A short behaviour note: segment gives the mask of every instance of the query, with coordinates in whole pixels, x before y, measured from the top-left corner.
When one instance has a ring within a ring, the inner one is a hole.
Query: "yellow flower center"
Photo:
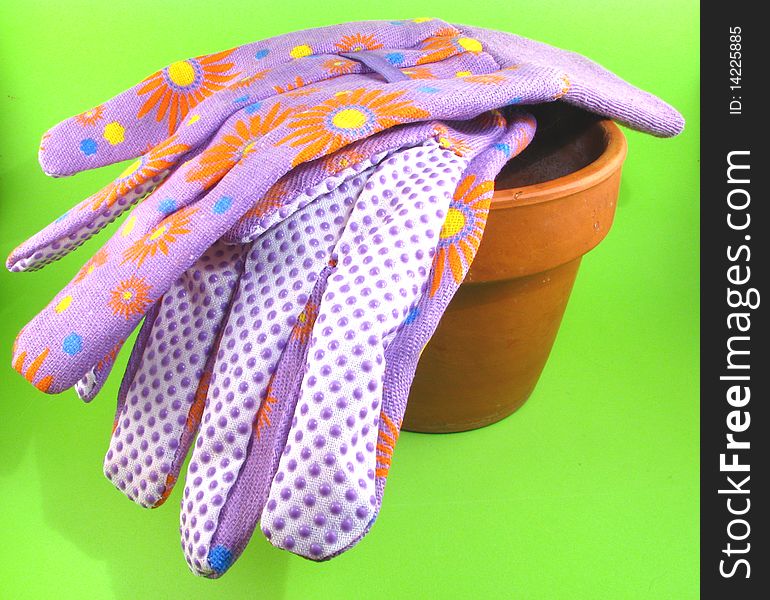
[[[181,87],[186,87],[192,85],[195,80],[195,69],[186,61],[178,61],[170,65],[167,70],[168,76],[173,83]]]
[[[131,291],[124,291],[122,294],[122,298],[127,301],[132,299],[133,296],[133,292]]]
[[[105,125],[103,132],[103,137],[112,145],[116,145],[123,142],[125,138],[125,128],[118,122],[112,122]]]
[[[132,215],[126,220],[124,227],[121,232],[121,237],[127,237],[133,230],[136,223],[136,217]]]
[[[254,140],[249,143],[243,148],[242,155],[243,157],[247,156],[250,152],[252,152],[256,143],[256,140]]]
[[[167,225],[164,225],[159,227],[150,235],[149,239],[151,240],[155,240],[160,237],[165,233],[167,229]]]
[[[55,312],[61,313],[67,309],[71,305],[73,298],[71,295],[67,295],[57,304],[55,308]]]
[[[457,42],[464,50],[475,53],[481,52],[483,48],[481,44],[478,40],[471,38],[466,37],[462,37],[457,40]]]
[[[343,109],[333,116],[332,122],[335,127],[342,129],[356,129],[362,127],[367,121],[367,116],[361,111],[357,109]]]
[[[292,48],[290,52],[290,56],[295,59],[309,56],[312,54],[312,50],[310,46],[306,44],[298,45]]]
[[[469,71],[459,71],[457,72],[456,73],[456,77],[467,77],[471,75],[471,72]]]
[[[119,178],[124,179],[129,177],[135,173],[139,168],[142,160],[138,159],[128,166],[119,176]]]
[[[462,230],[465,226],[466,220],[463,212],[455,208],[450,208],[448,211],[447,216],[440,233],[440,238],[447,238],[452,237]]]

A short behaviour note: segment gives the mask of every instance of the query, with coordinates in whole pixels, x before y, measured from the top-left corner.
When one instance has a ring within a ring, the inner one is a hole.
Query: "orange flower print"
[[[430,294],[434,297],[446,270],[450,271],[454,280],[457,284],[461,283],[479,247],[489,208],[491,196],[494,189],[494,181],[488,180],[475,185],[476,175],[469,175],[460,182],[450,203],[446,218],[441,230],[434,263]]]
[[[160,253],[167,256],[171,245],[175,243],[179,237],[187,234],[191,231],[188,227],[190,223],[190,217],[197,211],[197,207],[187,207],[163,219],[155,229],[141,238],[124,251],[122,264],[133,262],[140,268],[148,257],[153,257]]]
[[[291,113],[292,109],[282,110],[280,104],[276,102],[264,116],[259,114],[236,122],[230,131],[222,136],[218,143],[206,149],[199,157],[186,177],[188,182],[196,181],[201,183],[206,190],[219,181],[231,169],[242,159],[252,152],[257,139],[284,122]]]
[[[177,479],[177,476],[172,472],[167,474],[165,482],[164,489],[161,495],[157,501],[153,504],[151,508],[157,508],[166,502],[168,498],[173,490]]]
[[[101,119],[103,115],[103,105],[99,105],[76,116],[75,119],[78,124],[85,127],[93,125]]]
[[[376,448],[376,468],[375,473],[377,477],[387,477],[392,460],[392,456],[399,434],[399,428],[385,412],[381,410],[380,418],[385,427],[380,426]]]
[[[499,84],[505,82],[506,78],[504,76],[496,74],[481,74],[477,75],[472,75],[464,77],[464,80],[474,83],[488,85],[495,84]]]
[[[255,73],[249,76],[240,79],[234,83],[230,85],[230,89],[239,89],[248,86],[255,81],[263,80],[270,70],[266,69]]]
[[[136,117],[140,119],[150,113],[155,112],[155,118],[159,123],[168,116],[168,131],[171,135],[176,129],[179,122],[184,119],[188,112],[208,96],[227,87],[228,83],[241,73],[231,71],[235,63],[225,62],[234,50],[226,51],[176,62],[145,79],[137,90],[138,96],[147,96]]]
[[[339,93],[327,100],[294,115],[288,125],[291,132],[276,143],[281,144],[287,143],[294,148],[302,147],[291,164],[294,166],[334,151],[356,139],[365,137],[397,124],[427,118],[430,113],[413,105],[410,101],[401,99],[406,90],[388,92],[383,90],[362,88],[352,91]]]
[[[507,122],[505,118],[499,110],[495,109],[490,111],[483,116],[484,127],[493,126],[499,129],[507,128]]]
[[[306,83],[301,77],[297,76],[293,82],[288,83],[284,86],[275,85],[274,89],[277,94],[285,94],[290,97],[299,97],[309,95],[318,91],[318,88],[308,88]]]
[[[464,140],[453,136],[449,133],[448,129],[442,126],[440,126],[435,129],[435,135],[439,144],[442,148],[450,150],[459,156],[464,156],[471,150],[471,146]]]
[[[195,433],[201,421],[204,410],[209,388],[211,383],[212,373],[210,369],[204,371],[195,392],[193,402],[190,407],[186,421],[185,427],[189,433]]]
[[[35,357],[25,369],[25,365],[27,357],[26,351],[22,351],[14,360],[13,364],[13,368],[24,377],[27,381],[31,383],[41,391],[46,392],[50,387],[53,382],[53,376],[49,374],[42,377],[35,383],[35,380],[39,370],[49,353],[50,349],[46,347],[42,352]]]
[[[560,80],[562,85],[561,89],[552,99],[557,100],[564,96],[570,90],[571,86],[571,81],[567,75],[562,75]]]
[[[404,69],[401,71],[412,79],[436,79],[437,77],[426,67],[414,67],[412,68]]]
[[[263,430],[272,424],[270,416],[274,406],[278,401],[278,399],[273,392],[273,387],[275,376],[275,371],[271,376],[265,392],[265,396],[259,408],[252,427],[258,440],[261,437]]]
[[[456,29],[448,28],[438,32],[433,36],[424,40],[420,47],[424,53],[417,61],[417,65],[440,61],[453,56],[467,52],[478,54],[483,50],[481,43],[476,39],[459,35]]]
[[[98,210],[103,207],[109,208],[120,198],[154,177],[158,176],[175,164],[177,158],[189,150],[189,145],[176,142],[176,137],[172,136],[132,163],[110,184],[92,196],[82,205],[81,209],[89,208],[94,211]]]
[[[339,57],[326,60],[323,64],[323,68],[330,74],[336,76],[353,73],[355,71],[357,63],[356,62]]]
[[[276,397],[272,395],[270,388],[268,388],[268,393],[261,404],[255,419],[254,428],[255,434],[258,439],[262,436],[263,430],[271,425],[270,413],[272,413],[273,407],[278,401]]]
[[[289,190],[285,179],[279,179],[239,220],[243,222],[253,219],[258,219],[278,208],[285,202]]]
[[[310,338],[316,319],[318,315],[319,306],[317,302],[310,300],[298,317],[295,325],[291,333],[291,339],[295,340],[302,344],[307,343]]]
[[[107,354],[100,359],[97,363],[95,367],[95,371],[100,371],[109,365],[113,363],[126,340],[119,340]]]
[[[102,248],[88,260],[78,272],[74,278],[72,283],[78,283],[93,272],[97,268],[103,265],[107,262],[108,255],[106,250]]]
[[[337,174],[346,169],[366,159],[367,155],[352,149],[343,149],[327,156],[321,159],[324,170],[331,174]]]
[[[46,145],[48,141],[51,136],[51,132],[47,132],[42,136],[41,141],[39,147],[39,152],[41,153],[45,152],[46,148]]]
[[[149,296],[150,287],[143,278],[133,275],[120,283],[110,293],[109,305],[113,314],[122,316],[127,319],[144,314],[152,302]]]
[[[373,35],[364,35],[360,34],[348,35],[343,37],[340,42],[335,44],[338,52],[356,52],[366,50],[375,50],[383,47],[381,43],[379,43]]]

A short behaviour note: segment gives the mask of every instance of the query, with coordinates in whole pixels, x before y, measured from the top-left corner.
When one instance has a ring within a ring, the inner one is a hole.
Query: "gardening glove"
[[[377,239],[382,228],[375,219],[372,228],[361,227],[350,246],[341,241],[337,265],[319,283],[320,306],[311,310],[315,320],[311,334],[288,343],[269,391],[275,399],[273,412],[285,415],[277,428],[288,432],[261,519],[262,531],[275,545],[316,560],[328,559],[350,548],[366,534],[379,514],[384,488],[419,355],[435,329],[441,315],[465,275],[481,240],[496,174],[507,161],[502,150],[520,146],[513,122],[504,135],[470,162],[456,167],[457,179],[440,210],[445,215],[437,220],[429,209],[417,217],[421,207],[415,205],[408,214],[397,204],[380,217],[386,222],[396,214],[407,221],[395,220],[396,226],[387,231],[398,240],[384,249]],[[409,150],[383,164],[379,183],[392,182],[383,192],[375,188],[370,199],[376,206],[378,198],[389,198],[388,189],[403,197],[408,192],[400,191],[415,179],[438,184],[453,170]],[[431,268],[423,274],[408,224],[412,220],[433,227]],[[407,282],[419,284],[419,292],[410,295]],[[377,309],[360,314],[361,303]]]
[[[275,195],[284,196],[282,206],[297,206],[295,213],[271,226],[258,214],[249,214],[239,223],[242,246],[215,245],[168,292],[146,319],[131,357],[121,392],[112,441],[105,460],[105,473],[128,496],[144,506],[158,506],[169,496],[188,448],[201,424],[185,484],[181,525],[186,558],[194,572],[218,577],[244,549],[267,500],[280,457],[288,452],[286,438],[299,399],[282,391],[288,386],[298,389],[315,320],[327,321],[321,294],[330,299],[327,278],[332,275],[331,288],[340,286],[341,273],[360,273],[351,282],[359,286],[367,273],[382,269],[383,279],[361,292],[362,305],[351,308],[349,318],[361,322],[359,343],[350,332],[327,333],[329,347],[352,345],[351,363],[361,361],[367,381],[364,391],[351,391],[350,406],[364,402],[369,406],[362,449],[376,441],[382,390],[370,384],[384,366],[382,350],[368,341],[380,337],[386,345],[403,323],[416,323],[416,301],[424,292],[439,297],[440,275],[429,281],[434,253],[447,212],[457,225],[457,216],[448,208],[452,192],[473,155],[492,152],[500,163],[519,152],[532,137],[535,122],[527,115],[511,111],[508,122],[496,112],[467,123],[421,125],[378,135],[295,170],[273,187],[264,202],[275,203]],[[486,183],[483,197],[466,190],[467,210],[473,216],[450,280],[459,283],[465,259],[478,244],[492,184]],[[384,462],[377,467],[369,456],[371,510],[366,523],[373,521],[387,468]],[[322,379],[333,370],[349,386],[356,371],[339,360],[320,370]],[[343,548],[329,543],[320,555],[313,540],[310,548],[298,543],[295,550],[312,558],[323,558]],[[345,519],[339,541],[351,546],[364,532]],[[401,418],[398,408],[392,408],[382,439],[393,439]],[[308,521],[314,537],[331,538],[330,530]],[[351,433],[337,428],[329,433],[348,440]],[[332,457],[335,440],[330,440],[327,455]],[[389,146],[393,149],[374,154],[375,149]],[[364,254],[367,245],[379,252]],[[332,315],[341,308],[329,306]]]
[[[192,132],[201,119],[189,118],[185,131],[158,146],[133,165],[112,184],[71,211],[14,251],[7,263],[12,271],[36,269],[62,256],[100,229],[168,176],[168,181],[130,216],[119,233],[87,263],[70,284],[16,339],[13,366],[38,388],[54,394],[84,379],[78,390],[86,400],[96,393],[122,343],[158,295],[231,225],[282,172],[314,157],[325,155],[350,142],[399,123],[424,118],[430,114],[401,99],[408,89],[388,91],[372,75],[337,76],[325,89],[303,87],[285,93],[277,84],[269,102],[249,104],[235,113],[203,150],[178,167],[178,157],[196,144]],[[323,90],[326,100],[321,109],[341,114],[338,126],[320,139],[324,144],[309,143],[308,132],[316,126],[301,117],[290,121],[289,116],[304,111],[303,102],[308,93],[318,96]],[[457,69],[487,69],[495,63],[488,57],[468,53],[449,56],[430,73],[406,67],[399,72],[401,80],[456,73]],[[284,158],[265,161],[275,172],[264,177],[262,188],[244,195],[244,187],[254,176],[254,169],[243,165],[253,162],[258,143]],[[442,59],[449,53],[429,50],[412,50],[407,64],[426,54]],[[120,295],[131,303],[125,308],[112,302]],[[260,137],[269,132],[273,135],[273,143],[263,142]],[[168,258],[173,244],[179,249],[173,261]],[[418,86],[423,94],[433,94],[436,89]],[[341,69],[338,59],[326,70]],[[357,68],[360,63],[345,61]],[[98,268],[98,277],[90,277]]]
[[[413,22],[353,24],[358,34],[347,34],[344,27],[301,32],[244,47],[248,49],[169,67],[112,101],[99,115],[105,122],[124,109],[130,118],[142,113],[135,138],[132,127],[111,119],[102,132],[106,145],[77,134],[77,118],[57,127],[44,139],[41,161],[49,173],[64,174],[125,158],[166,135],[178,115],[204,92],[189,97],[173,87],[207,80],[190,74],[208,64],[212,82],[220,86],[231,72],[231,56],[249,65],[251,74],[199,103],[186,120],[174,122],[175,133],[152,149],[113,183],[15,250],[7,262],[11,270],[32,269],[54,260],[82,242],[167,176],[167,180],[136,208],[117,236],[110,240],[68,287],[20,333],[14,348],[14,367],[39,388],[54,394],[73,385],[97,365],[106,363],[156,299],[249,209],[278,178],[297,165],[327,155],[349,143],[395,125],[430,119],[465,119],[503,105],[548,102],[561,98],[663,136],[681,129],[681,117],[667,105],[599,68],[566,72],[575,56],[552,49],[559,61],[552,63],[518,62],[506,54],[496,58],[484,50],[484,29],[477,40],[440,21]],[[436,74],[447,61],[468,57],[476,68]],[[152,98],[158,115],[169,121],[152,124],[144,107]],[[268,55],[276,65],[263,74],[256,65]],[[497,52],[500,34],[491,32],[492,48]],[[179,108],[174,114],[170,108],[177,99]]]

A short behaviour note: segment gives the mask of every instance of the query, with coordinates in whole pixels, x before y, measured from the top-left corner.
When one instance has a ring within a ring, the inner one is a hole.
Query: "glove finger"
[[[495,140],[485,140],[486,146],[471,162],[455,190],[439,235],[428,290],[409,311],[401,326],[386,336],[383,342],[386,368],[383,383],[382,406],[379,417],[376,453],[374,516],[350,545],[354,545],[372,526],[380,509],[395,446],[399,436],[410,387],[421,352],[430,339],[442,315],[465,276],[478,249],[485,226],[496,175],[510,159],[520,153],[532,140],[535,130],[535,119],[527,113],[508,110],[506,126],[499,129]]]
[[[130,385],[136,377],[136,373],[141,362],[145,347],[152,332],[152,327],[162,305],[162,299],[152,306],[145,316],[131,352],[118,392],[118,401],[116,411],[115,422],[120,414],[128,392]],[[96,396],[103,386],[114,364],[114,360],[104,363],[107,365],[100,370],[97,370],[98,364],[77,383],[75,387],[77,394],[82,400],[89,402]]]
[[[118,340],[126,338],[138,321],[155,300],[153,293],[162,294],[173,282],[227,227],[228,213],[233,205],[244,204],[244,196],[250,195],[241,183],[247,174],[243,169],[229,179],[229,192],[216,185],[234,165],[228,160],[224,168],[217,164],[216,173],[207,172],[209,193],[201,194],[199,181],[188,181],[206,165],[204,159],[198,157],[177,170],[165,183],[132,212],[119,231],[81,270],[72,281],[19,335],[13,365],[23,372],[31,355],[36,378],[46,378],[46,392],[57,393],[77,383],[99,359],[110,351]],[[273,127],[289,114],[277,102],[265,114],[249,119],[247,132],[256,136]],[[175,257],[172,249],[190,240],[194,249],[180,250]],[[231,128],[236,131],[248,125],[236,119]],[[229,135],[223,132],[218,140]]]
[[[219,577],[234,563],[244,550],[255,528],[266,501],[268,491],[286,440],[298,397],[308,350],[308,343],[328,277],[333,271],[333,266],[327,266],[320,273],[305,307],[298,317],[288,337],[287,342],[266,389],[265,396],[254,419],[252,438],[249,444],[247,456],[222,508],[211,539],[206,557],[208,570],[202,570],[193,559],[192,565],[196,571],[210,577]],[[183,528],[188,516],[182,516]],[[193,549],[187,548],[187,553],[191,556]],[[307,503],[313,502],[308,496]]]
[[[169,175],[177,162],[189,150],[189,146],[172,138],[154,148],[131,165],[112,183],[79,204],[13,250],[6,262],[7,269],[15,272],[37,270],[67,255],[100,231],[125,211],[152,193]],[[94,266],[86,264],[85,269]]]
[[[160,215],[169,215],[196,199],[202,187],[205,191],[214,186],[240,161],[250,154],[257,139],[284,121],[296,106],[274,102],[261,112],[261,104],[257,102],[244,108],[227,106],[222,120],[209,119],[204,123],[195,121],[133,163],[115,181],[84,201],[13,250],[5,263],[10,271],[22,271],[38,269],[66,255],[99,231],[137,201],[145,198],[154,191],[162,196],[157,207]],[[201,146],[204,150],[177,169],[178,162]],[[166,183],[162,188],[156,189],[167,177]],[[217,126],[212,132],[212,124]]]
[[[104,463],[104,470],[107,477],[132,500],[145,507],[158,506],[168,497],[198,426],[205,399],[221,327],[228,313],[233,293],[242,271],[242,247],[229,246],[220,242],[216,244],[199,259],[195,266],[184,273],[158,303],[155,316],[142,331],[124,380],[111,441]]]
[[[224,89],[243,74],[232,59],[233,49],[177,62],[154,73],[135,86],[95,108],[61,122],[45,134],[38,159],[45,173],[55,176],[64,176],[142,155],[148,143],[155,146],[174,133],[185,116],[205,98]]]
[[[375,514],[378,429],[384,368],[384,338],[404,321],[410,309],[427,287],[431,261],[452,192],[468,161],[434,144],[402,151],[384,162],[373,175],[336,249],[338,260],[336,271],[330,276],[311,337],[309,355],[314,359],[307,364],[294,418],[261,521],[263,531],[273,544],[318,561],[329,558],[352,544],[364,534]]]
[[[384,374],[382,404],[379,419],[376,453],[374,516],[379,512],[395,446],[399,436],[410,387],[421,352],[431,337],[443,313],[466,274],[480,244],[494,187],[494,178],[507,161],[527,147],[534,135],[535,122],[531,115],[517,111],[507,111],[508,122],[497,138],[473,159],[454,192],[448,211],[448,216],[441,229],[431,272],[429,289],[410,310],[402,325],[384,338],[386,370]],[[374,522],[374,517],[361,530],[359,537],[365,535]]]
[[[299,314],[305,306],[317,278],[346,224],[354,202],[368,178],[366,174],[357,174],[353,169],[351,178],[329,192],[324,187],[306,206],[275,226],[254,242],[247,259],[245,269],[216,361],[201,430],[192,456],[186,481],[181,517],[182,543],[189,566],[197,573],[209,576],[220,576],[221,560],[216,558],[223,550],[214,550],[211,541],[220,529],[219,517],[226,504],[244,500],[232,490],[241,477],[242,466],[253,449],[252,436],[259,435],[270,421],[270,400],[267,394],[268,383]],[[267,482],[249,478],[248,488],[258,496],[241,516],[246,522],[266,496]],[[239,554],[254,529],[257,517],[252,515],[250,528],[240,525],[229,532],[244,542],[240,547],[226,546],[232,557]],[[213,563],[207,558],[213,550],[215,558]]]
[[[638,130],[658,136],[668,137],[680,134],[685,124],[681,114],[661,99],[630,84],[593,61],[579,54],[563,50],[550,45],[512,34],[463,25],[458,25],[464,34],[484,40],[484,49],[495,57],[502,67],[518,65],[547,66],[562,72],[563,85],[562,100],[599,115],[616,120]]]

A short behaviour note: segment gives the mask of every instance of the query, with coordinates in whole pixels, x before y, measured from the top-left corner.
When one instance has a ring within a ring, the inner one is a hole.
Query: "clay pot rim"
[[[621,129],[612,120],[600,120],[593,125],[601,129],[606,145],[599,157],[581,169],[555,179],[522,187],[496,190],[491,201],[490,210],[494,210],[535,204],[554,200],[577,193],[595,186],[609,177],[621,168],[627,152],[627,141]]]

